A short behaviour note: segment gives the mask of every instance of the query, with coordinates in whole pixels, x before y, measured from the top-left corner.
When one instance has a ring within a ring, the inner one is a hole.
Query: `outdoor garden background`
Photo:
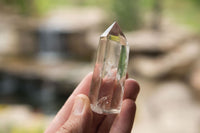
[[[0,0],[0,133],[42,133],[76,86],[88,72],[93,71],[96,48],[97,48],[99,37],[106,28],[115,21],[119,23],[126,36],[130,46],[130,57],[128,69],[129,76],[137,80],[140,84],[141,90],[137,102],[137,110],[136,117],[132,133],[200,133],[200,25],[200,0],[95,0]]]

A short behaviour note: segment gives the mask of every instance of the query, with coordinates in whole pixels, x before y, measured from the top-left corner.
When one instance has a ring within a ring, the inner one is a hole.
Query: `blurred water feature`
[[[53,61],[57,60],[62,57],[64,53],[63,44],[62,44],[60,39],[59,32],[54,31],[50,29],[48,29],[41,27],[39,30],[39,57],[37,58],[45,60],[47,60],[45,59]],[[66,52],[67,54],[67,51]]]
[[[36,77],[21,77],[11,74],[9,75],[1,72],[0,77],[0,103],[3,104],[28,104],[32,106],[34,110],[39,110],[43,112],[44,113],[49,114],[56,113],[57,111],[62,105],[70,94],[71,92],[69,91],[65,93],[60,94],[59,87],[62,87],[62,85],[56,84],[50,81],[44,81]]]

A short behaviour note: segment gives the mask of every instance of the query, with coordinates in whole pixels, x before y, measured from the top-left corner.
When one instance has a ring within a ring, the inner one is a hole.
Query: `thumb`
[[[92,123],[92,112],[90,108],[90,103],[89,98],[85,95],[81,94],[76,96],[74,104],[70,115],[69,118],[59,130],[57,133],[85,133],[90,131],[87,131],[91,128],[89,128]]]

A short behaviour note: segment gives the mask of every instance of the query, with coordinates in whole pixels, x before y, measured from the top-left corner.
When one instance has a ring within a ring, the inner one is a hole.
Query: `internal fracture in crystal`
[[[95,66],[94,68],[92,81],[89,95],[91,103],[91,107],[94,112],[101,114],[108,114],[119,113],[121,108],[122,101],[124,90],[124,86],[126,75],[128,62],[129,52],[129,47],[126,38],[120,28],[116,21],[100,36],[100,37]]]

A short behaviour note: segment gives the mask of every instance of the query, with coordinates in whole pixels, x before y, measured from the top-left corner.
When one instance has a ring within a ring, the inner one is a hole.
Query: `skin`
[[[90,86],[92,78],[92,73],[89,73],[81,82],[74,91],[71,95],[57,114],[46,130],[45,133],[129,133],[131,132],[135,116],[136,107],[135,102],[137,96],[140,88],[138,84],[135,80],[128,78],[126,79],[125,83],[125,87],[123,100],[121,112],[119,114],[103,115],[97,114],[91,111],[90,106],[90,102],[88,96],[90,88]],[[78,113],[77,111],[78,108]]]

